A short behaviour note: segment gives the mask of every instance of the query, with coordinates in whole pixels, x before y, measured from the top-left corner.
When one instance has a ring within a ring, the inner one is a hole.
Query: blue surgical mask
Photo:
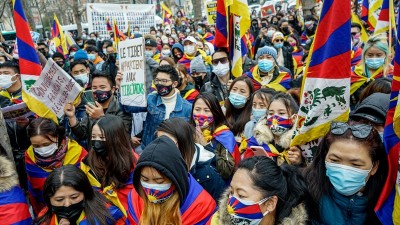
[[[372,166],[370,170],[364,170],[349,166],[333,163],[325,161],[326,169],[326,174],[336,191],[343,195],[348,196],[354,195],[362,189],[366,184],[366,180],[373,166]]]
[[[283,47],[283,43],[274,43],[274,47],[278,49]]]
[[[198,28],[197,32],[200,34],[204,33],[203,32],[202,28]]]
[[[75,80],[80,81],[81,81],[83,85],[86,85],[88,83],[89,79],[88,75],[86,74],[88,73],[84,73],[82,74],[81,74],[74,76]]]
[[[254,120],[258,121],[262,118],[267,114],[267,109],[258,109],[252,108],[252,115],[254,119]]]
[[[260,70],[262,70],[260,71],[266,73],[270,71],[271,71],[271,68],[272,70],[274,66],[274,62],[270,60],[266,59],[262,59],[258,61],[258,65]]]
[[[267,32],[267,36],[271,38],[276,31],[274,30],[268,30]]]
[[[385,58],[365,58],[365,63],[368,68],[373,69],[377,69],[383,65],[385,60]]]
[[[146,56],[144,57],[153,57],[153,51],[145,51],[144,55]]]
[[[241,108],[245,105],[247,101],[247,97],[240,94],[234,93],[230,93],[228,98],[232,105],[236,108]]]
[[[96,55],[94,54],[88,54],[88,59],[93,62],[96,58]]]

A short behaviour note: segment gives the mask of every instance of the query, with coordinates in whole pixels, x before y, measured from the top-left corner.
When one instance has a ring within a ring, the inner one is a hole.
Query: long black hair
[[[181,154],[187,165],[188,171],[190,170],[191,162],[192,164],[193,157],[196,151],[195,144],[195,131],[194,127],[184,120],[180,118],[171,118],[162,122],[156,130],[167,133],[175,137]]]
[[[279,166],[270,158],[263,156],[256,156],[245,159],[238,164],[238,169],[247,170],[250,178],[259,191],[260,190],[264,198],[273,196],[277,196],[278,199],[276,207],[276,224],[281,223],[284,218],[288,217],[291,213],[293,208],[302,203],[307,207],[308,192],[306,184],[302,176],[297,171],[296,167],[285,164]]]
[[[225,116],[220,105],[216,96],[211,93],[202,93],[197,96],[194,101],[192,107],[192,116],[195,106],[196,102],[200,99],[202,99],[209,108],[213,116],[213,122],[211,125],[210,130],[212,134],[218,127],[219,127],[226,124],[226,121]],[[195,127],[196,125],[192,117],[190,121],[191,124]]]
[[[65,186],[70,187],[84,194],[84,211],[88,221],[90,225],[101,224],[105,224],[116,223],[106,206],[107,201],[104,196],[94,190],[91,185],[86,175],[80,169],[73,165],[67,165],[62,167],[56,168],[47,178],[44,185],[43,192],[43,197],[47,207],[48,208],[45,214],[35,219],[35,224],[50,224],[52,216],[52,207],[50,199],[57,191],[60,187]]]
[[[89,151],[88,160],[89,167],[93,170],[100,180],[99,181],[103,188],[113,183],[115,188],[120,188],[128,181],[137,161],[133,153],[133,149],[129,135],[126,133],[124,124],[121,118],[117,116],[108,114],[99,119],[93,126],[98,125],[105,138],[105,142],[106,154],[102,155],[97,154],[94,150]],[[91,150],[91,142],[89,146]]]
[[[57,138],[58,142],[58,148],[61,145],[63,140],[66,136],[65,128],[56,124],[55,122],[50,119],[40,117],[35,119],[31,122],[27,128],[27,133],[29,138],[39,135],[45,136],[48,139],[52,141],[51,137],[52,138]]]

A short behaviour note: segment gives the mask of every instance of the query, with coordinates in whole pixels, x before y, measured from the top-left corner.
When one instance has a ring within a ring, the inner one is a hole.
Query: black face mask
[[[102,155],[102,156],[106,154],[105,141],[96,140],[92,140],[91,143],[92,149],[97,153],[95,154],[101,155]]]
[[[161,96],[165,96],[169,94],[170,94],[173,89],[173,88],[172,84],[168,86],[163,85],[161,84],[157,84],[156,86],[158,94]]]
[[[110,53],[109,55],[108,53],[108,60],[112,62],[116,62],[116,55],[118,54],[114,53]]]
[[[45,57],[46,55],[46,50],[44,49],[40,49],[37,51],[41,52]]]
[[[282,30],[283,34],[288,35],[286,34],[290,34],[289,28],[287,27],[286,27],[282,28]]]
[[[196,77],[192,77],[196,85],[202,86],[203,84],[203,77],[202,76],[198,76]]]
[[[61,67],[65,66],[64,65],[64,62],[62,61],[57,61],[56,64],[57,64]]]
[[[75,222],[79,217],[84,208],[84,202],[83,200],[79,202],[71,205],[67,207],[63,206],[52,206],[52,212],[57,215],[58,219],[64,218]]]
[[[106,102],[107,100],[111,98],[112,94],[112,91],[111,90],[109,91],[95,90],[97,91],[93,92],[94,97],[97,102],[102,103]]]

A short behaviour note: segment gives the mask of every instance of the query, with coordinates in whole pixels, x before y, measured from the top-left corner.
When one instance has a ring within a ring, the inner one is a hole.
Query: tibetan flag
[[[126,38],[123,33],[119,31],[117,23],[115,19],[113,21],[113,30],[114,36],[113,38],[114,46],[117,50],[118,48],[119,41],[123,40],[127,39]]]
[[[368,23],[369,7],[369,0],[363,0],[362,4],[361,19],[362,20],[366,23]]]
[[[60,24],[56,15],[54,13],[54,19],[51,30],[52,36],[57,52],[64,54],[62,55],[67,55],[68,53],[67,43],[66,40],[65,35]]]
[[[370,30],[374,30],[377,24],[378,19],[380,14],[380,11],[382,6],[383,0],[369,0],[368,6],[369,6],[368,10],[367,19],[367,23],[370,27]],[[365,18],[365,13],[362,13],[362,18]],[[363,4],[363,10],[364,8],[364,2]]]
[[[71,36],[69,32],[65,31],[64,32],[64,36],[66,40],[67,51],[68,50],[69,50],[71,46],[76,45],[76,43],[72,37]]]
[[[353,12],[352,13],[351,22],[354,23],[355,23],[361,26],[361,41],[365,43],[366,42],[367,42],[369,37],[367,33],[358,16]]]
[[[110,22],[109,18],[107,18],[106,21],[106,28],[108,34],[110,32],[113,31],[113,29]]]
[[[170,9],[163,3],[165,2],[161,3],[162,12],[164,24],[171,24],[170,18],[172,15],[172,13]]]
[[[382,6],[380,12],[377,23],[375,28],[374,35],[376,35],[380,33],[385,33],[390,30],[388,29],[393,29],[394,27],[395,22],[394,17],[394,13],[393,0],[383,0]]]
[[[396,50],[394,60],[394,69],[391,94],[390,99],[389,110],[387,114],[383,137],[384,141],[384,144],[387,155],[389,169],[387,179],[384,186],[377,203],[375,207],[375,211],[382,224],[387,225],[392,225],[394,221],[398,221],[399,218],[394,218],[396,214],[395,208],[399,209],[400,205],[400,193],[395,188],[400,184],[396,184],[396,179],[398,175],[398,170],[399,166],[398,162],[399,158],[400,142],[400,103],[399,99],[400,87],[400,46],[399,41],[400,36],[397,37]],[[398,27],[397,36],[400,31]]]
[[[296,126],[300,130],[291,143],[292,146],[300,146],[324,136],[329,130],[331,121],[347,121],[349,112],[350,88],[350,78],[351,72],[350,68],[351,58],[351,33],[351,11],[350,2],[345,3],[341,0],[324,0],[320,20],[310,52],[307,62],[307,66],[304,74],[300,106],[299,117]]]
[[[228,28],[227,13],[224,0],[217,0],[217,7],[216,24],[215,35],[214,44],[216,48],[227,48],[228,46]]]
[[[240,153],[239,148],[236,142],[234,135],[226,125],[222,125],[215,130],[212,136],[213,138],[227,149],[232,156],[235,162],[235,167],[237,166],[240,161]]]

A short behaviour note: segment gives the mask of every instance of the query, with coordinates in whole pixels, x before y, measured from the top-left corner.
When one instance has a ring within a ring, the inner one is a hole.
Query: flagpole
[[[392,13],[392,9],[394,14],[394,8],[391,6],[393,6],[390,2],[389,5],[389,37],[388,42],[389,52],[389,56],[386,57],[386,67],[384,69],[384,77],[386,77],[388,72],[387,67],[388,64],[390,63],[392,55],[392,19],[391,17]]]

